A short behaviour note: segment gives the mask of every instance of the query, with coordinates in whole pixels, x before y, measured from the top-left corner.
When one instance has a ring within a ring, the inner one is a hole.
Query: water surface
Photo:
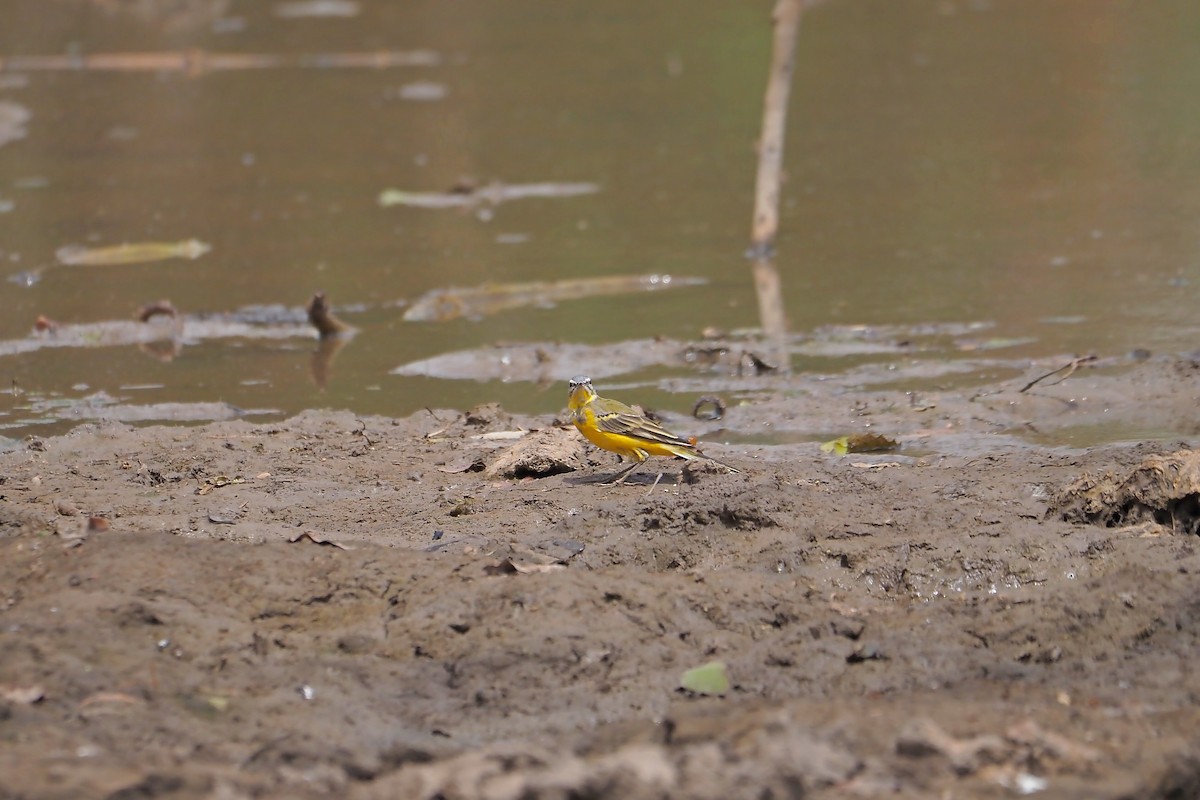
[[[665,2],[362,2],[357,16],[289,20],[273,15],[271,2],[164,3],[164,15],[143,14],[147,5],[59,0],[0,0],[0,56],[189,51],[284,55],[432,50],[436,64],[376,69],[287,67],[202,72],[0,71],[0,98],[29,110],[26,135],[0,146],[0,269],[6,276],[52,264],[59,246],[199,239],[213,250],[195,261],[47,269],[32,287],[0,281],[0,340],[26,337],[39,313],[64,323],[129,318],[142,304],[168,297],[184,312],[218,312],[266,302],[300,307],[321,288],[361,332],[338,355],[325,389],[311,379],[311,341],[211,341],[186,347],[168,363],[129,347],[49,350],[0,359],[1,396],[0,421],[10,436],[61,429],[30,402],[81,398],[100,391],[138,403],[214,402],[292,412],[315,405],[394,415],[495,400],[514,410],[546,413],[562,406],[564,386],[409,378],[388,374],[392,367],[446,351],[506,341],[555,340],[601,343],[652,336],[695,338],[708,325],[744,330],[756,326],[755,302],[746,262],[757,133],[769,51],[768,4],[672,0]],[[789,126],[779,256],[792,330],[803,336],[829,325],[910,325],[980,322],[1013,362],[1076,353],[1183,352],[1196,348],[1200,237],[1200,118],[1193,96],[1200,79],[1200,5],[1183,0],[1145,4],[1096,0],[830,0],[804,17]],[[672,273],[707,278],[706,286],[615,299],[598,298],[439,324],[403,322],[401,301],[438,287],[635,273]],[[465,177],[480,182],[590,181],[602,186],[593,196],[515,202],[475,212],[378,206],[383,188],[443,191]],[[835,371],[862,359],[796,357],[800,370]],[[925,358],[969,358],[950,347]]]

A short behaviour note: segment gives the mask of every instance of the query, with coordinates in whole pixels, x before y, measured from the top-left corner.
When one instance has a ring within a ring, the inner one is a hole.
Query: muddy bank
[[[1038,398],[986,403],[948,391],[905,406],[907,392],[811,389],[804,397],[746,393],[722,422],[730,440],[749,439],[765,425],[848,432],[868,418],[907,445],[897,453],[838,457],[822,454],[816,443],[705,445],[746,472],[682,471],[676,462],[659,462],[618,488],[595,483],[616,465],[543,418],[517,418],[497,409],[422,413],[402,420],[313,411],[279,423],[219,422],[193,428],[88,424],[63,437],[28,440],[0,460],[0,795],[28,797],[764,797],[925,796],[1171,797],[1200,791],[1199,682],[1191,665],[1200,644],[1196,538],[1144,515],[1125,528],[1065,520],[1061,492],[1084,476],[1129,475],[1150,456],[1187,450],[1187,439],[1071,450],[1042,447],[1014,431],[1055,425],[1070,405],[1093,412],[1074,378]],[[1195,407],[1196,381],[1182,364],[1158,365],[1091,384],[1086,397],[1154,397],[1144,408],[1166,416]],[[562,446],[569,472],[507,480],[484,471],[534,430]],[[732,686],[723,696],[698,696],[679,688],[686,669],[723,661]],[[928,443],[952,434],[971,445],[939,451]],[[703,423],[675,417],[670,427],[701,432]]]

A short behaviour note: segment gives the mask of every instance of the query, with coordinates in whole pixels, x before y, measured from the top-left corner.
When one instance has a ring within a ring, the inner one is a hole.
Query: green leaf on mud
[[[819,446],[822,452],[842,456],[852,453],[882,452],[895,450],[899,448],[899,444],[896,440],[877,434],[859,434],[841,437],[827,442]]]
[[[719,661],[715,661],[686,671],[681,678],[681,687],[694,693],[708,695],[720,695],[726,693],[730,686],[725,663]]]

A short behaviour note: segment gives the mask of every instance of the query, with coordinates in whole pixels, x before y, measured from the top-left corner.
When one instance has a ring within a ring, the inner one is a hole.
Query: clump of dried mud
[[[678,462],[657,462],[617,488],[597,484],[616,464],[539,419],[517,418],[495,408],[394,420],[315,411],[278,423],[222,422],[191,428],[95,424],[0,455],[0,797],[250,797],[562,798],[939,796],[1182,797],[1200,792],[1200,681],[1192,665],[1200,645],[1196,531],[1159,525],[1155,514],[1106,518],[1050,505],[1085,475],[1137,476],[1179,445],[1110,445],[1081,451],[979,443],[964,455],[826,456],[814,444],[706,447],[745,471],[700,470],[685,481]],[[720,698],[680,690],[683,672],[716,659],[725,662],[732,688]],[[731,425],[780,418],[769,401],[730,409]]]

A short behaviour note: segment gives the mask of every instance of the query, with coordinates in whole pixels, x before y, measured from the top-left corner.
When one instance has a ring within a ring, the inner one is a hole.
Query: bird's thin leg
[[[621,485],[629,475],[640,466],[642,462],[635,460],[630,466],[624,469],[610,480],[605,482],[606,485]]]

